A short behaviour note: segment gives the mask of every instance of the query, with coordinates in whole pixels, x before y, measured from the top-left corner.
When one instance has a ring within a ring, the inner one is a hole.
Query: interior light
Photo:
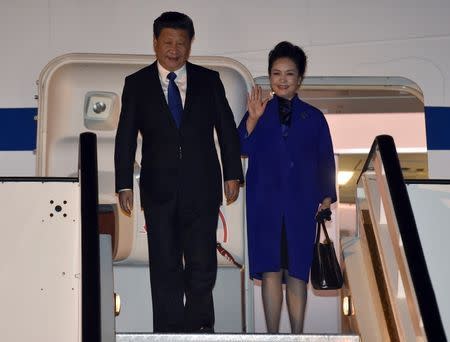
[[[355,313],[352,301],[351,296],[344,296],[342,302],[342,306],[343,314],[346,316],[351,316],[355,314]]]
[[[112,130],[116,129],[119,116],[119,98],[117,94],[112,92],[96,91],[90,91],[85,94],[84,115],[84,123],[85,127],[91,130]]]
[[[121,308],[121,300],[119,294],[115,293],[114,294],[114,312],[115,316],[118,316],[120,314]]]
[[[353,171],[339,171],[338,174],[338,185],[345,185],[352,177],[354,173]]]

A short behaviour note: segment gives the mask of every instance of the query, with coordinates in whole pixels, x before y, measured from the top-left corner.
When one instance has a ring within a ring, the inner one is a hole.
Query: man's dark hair
[[[195,34],[193,22],[191,18],[185,14],[177,12],[164,12],[157,18],[155,20],[153,24],[153,32],[155,37],[158,38],[161,32],[164,28],[168,28],[186,30],[188,34],[191,41]]]
[[[269,53],[268,71],[270,75],[273,64],[277,59],[282,58],[288,58],[292,60],[296,64],[300,77],[303,78],[306,69],[307,61],[307,57],[305,53],[302,48],[291,43],[286,41],[284,41],[277,44]]]

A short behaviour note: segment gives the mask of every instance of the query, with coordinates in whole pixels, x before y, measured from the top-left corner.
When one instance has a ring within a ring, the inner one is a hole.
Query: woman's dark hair
[[[193,22],[191,18],[185,14],[177,12],[164,12],[157,18],[155,20],[153,24],[153,32],[155,37],[158,38],[161,32],[164,28],[168,28],[186,30],[188,34],[191,41],[195,34]]]
[[[269,53],[268,62],[268,70],[269,76],[274,62],[280,58],[288,58],[292,60],[296,64],[300,77],[303,78],[306,69],[307,61],[307,57],[305,53],[302,48],[291,43],[286,41],[282,41],[275,46]]]

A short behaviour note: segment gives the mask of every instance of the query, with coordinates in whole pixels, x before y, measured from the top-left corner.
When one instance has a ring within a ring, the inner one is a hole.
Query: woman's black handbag
[[[316,238],[314,247],[314,251],[311,269],[311,282],[314,289],[321,290],[333,290],[340,289],[343,284],[343,278],[340,266],[338,261],[336,255],[333,243],[329,237],[326,229],[324,220],[322,219],[317,221],[317,227]],[[321,227],[326,237],[323,243],[320,242],[320,237]]]

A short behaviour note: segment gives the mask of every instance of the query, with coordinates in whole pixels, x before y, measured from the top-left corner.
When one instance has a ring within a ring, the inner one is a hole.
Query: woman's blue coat
[[[278,101],[275,97],[267,103],[265,111],[251,134],[247,135],[246,124],[248,113],[246,113],[239,126],[242,154],[248,157],[248,168],[246,176],[246,192],[248,247],[251,277],[261,279],[261,273],[280,271],[280,250],[282,221],[283,216],[286,228],[288,251],[289,275],[308,282],[315,234],[315,216],[318,206],[325,197],[331,197],[333,203],[336,199],[334,154],[329,129],[325,118],[321,111],[295,97],[293,101],[292,117],[288,137],[284,138],[282,134],[278,111]]]

